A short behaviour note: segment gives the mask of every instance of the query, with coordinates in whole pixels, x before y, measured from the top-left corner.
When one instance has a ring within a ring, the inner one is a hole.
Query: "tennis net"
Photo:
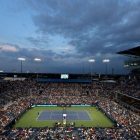
[[[66,107],[64,107],[63,110],[63,114],[66,114]]]

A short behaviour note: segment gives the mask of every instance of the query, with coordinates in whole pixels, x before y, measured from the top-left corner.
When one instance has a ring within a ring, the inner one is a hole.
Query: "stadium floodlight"
[[[40,58],[36,58],[33,60],[37,61],[37,80],[38,78],[38,62],[42,60]]]
[[[21,82],[22,80],[22,61],[26,60],[24,59],[26,58],[19,58],[17,59],[21,61]]]
[[[105,75],[107,75],[107,63],[111,61],[109,59],[105,59],[102,61],[106,63],[106,70]]]
[[[94,62],[95,60],[94,59],[90,59],[89,62]]]
[[[18,60],[24,61],[26,59],[24,58],[18,58]]]
[[[41,59],[40,58],[36,58],[33,60],[37,61],[41,61]]]
[[[110,60],[109,59],[105,59],[105,60],[102,61],[104,62],[109,62]]]
[[[91,81],[92,79],[92,63],[96,61],[93,59],[89,59],[91,60],[87,60],[91,63]]]

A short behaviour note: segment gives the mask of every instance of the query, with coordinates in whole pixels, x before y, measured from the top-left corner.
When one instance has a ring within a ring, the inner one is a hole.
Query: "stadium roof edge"
[[[118,52],[117,53],[117,54],[124,55],[130,57],[140,57],[140,46],[137,46],[137,47],[126,50]]]

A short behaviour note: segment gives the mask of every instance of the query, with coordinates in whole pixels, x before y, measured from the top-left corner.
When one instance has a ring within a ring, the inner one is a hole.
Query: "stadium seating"
[[[86,104],[91,105],[94,103],[98,103],[99,106],[110,116],[122,126],[122,128],[86,128],[82,127],[78,128],[65,128],[59,127],[55,128],[17,128],[8,130],[6,134],[1,135],[0,138],[15,139],[15,138],[19,139],[23,138],[28,139],[59,139],[63,138],[68,139],[117,139],[121,138],[124,139],[139,139],[140,133],[140,117],[138,117],[139,114],[134,113],[124,105],[118,103],[114,101],[115,93],[116,91],[122,93],[126,95],[140,99],[140,81],[135,79],[125,79],[115,82],[117,83],[97,82],[93,82],[92,85],[84,83],[38,83],[38,84],[34,81],[23,81],[22,83],[18,81],[5,81],[1,83],[0,104],[0,133],[4,132],[5,127],[15,118],[19,116],[32,103],[32,105],[39,104],[56,104],[60,105],[65,104]],[[87,95],[86,87],[88,87],[91,86]],[[136,106],[140,105],[136,103],[132,104]],[[9,102],[10,106],[6,106]]]

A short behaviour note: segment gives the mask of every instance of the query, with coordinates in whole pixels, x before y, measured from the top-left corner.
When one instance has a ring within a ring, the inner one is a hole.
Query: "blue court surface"
[[[43,110],[40,114],[37,119],[37,121],[62,121],[63,119],[63,111],[49,111]],[[92,120],[90,116],[87,111],[66,111],[67,117],[66,115],[66,120],[69,121],[90,121]]]

